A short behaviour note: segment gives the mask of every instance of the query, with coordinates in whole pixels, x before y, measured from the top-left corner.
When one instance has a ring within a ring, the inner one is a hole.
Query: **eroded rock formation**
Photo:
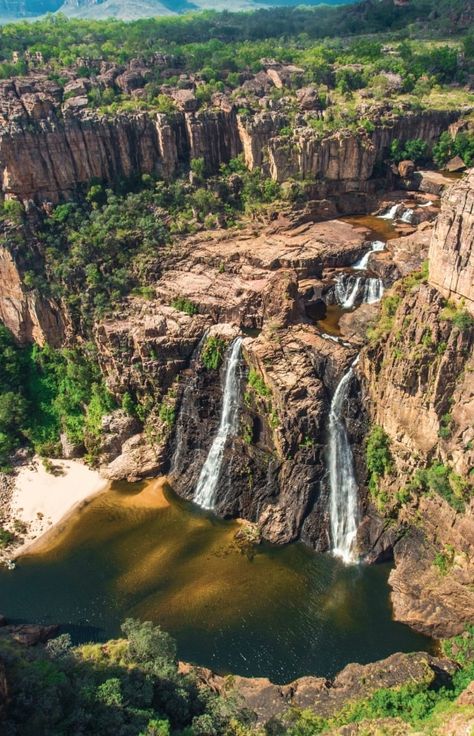
[[[430,263],[430,282],[447,298],[465,305],[474,316],[474,171],[454,185],[447,191],[443,201],[443,206],[437,222],[429,253]]]
[[[474,295],[472,272],[474,245],[472,226],[472,189],[474,178],[472,172],[466,179],[455,184],[443,197],[441,212],[431,240],[429,280],[421,285],[410,279],[395,287],[388,299],[392,300],[392,317],[384,335],[364,351],[361,366],[367,410],[373,423],[383,428],[390,442],[390,467],[384,477],[377,478],[378,505],[392,521],[389,525],[375,515],[365,518],[359,537],[370,550],[370,558],[381,558],[394,548],[396,567],[390,578],[395,616],[418,630],[438,636],[448,636],[462,632],[466,624],[474,619],[474,529],[471,473],[474,462],[474,385],[472,380],[474,331],[470,312]],[[429,475],[419,476],[424,467]]]
[[[225,97],[216,98],[213,109],[188,112],[179,110],[171,114],[139,112],[104,115],[89,109],[86,95],[69,98],[63,103],[61,88],[45,76],[34,76],[2,82],[0,86],[0,171],[3,193],[25,201],[54,202],[70,198],[94,179],[110,183],[147,174],[155,174],[169,179],[193,159],[203,158],[207,172],[216,172],[221,164],[242,153],[249,168],[260,167],[280,183],[291,177],[316,180],[319,199],[350,193],[373,192],[378,188],[371,180],[375,164],[382,160],[393,139],[421,138],[431,143],[460,115],[459,111],[407,113],[388,122],[378,122],[374,133],[369,135],[362,129],[356,133],[336,133],[320,138],[303,120],[290,139],[279,133],[289,122],[284,112],[258,111],[249,118],[240,116],[235,106]]]

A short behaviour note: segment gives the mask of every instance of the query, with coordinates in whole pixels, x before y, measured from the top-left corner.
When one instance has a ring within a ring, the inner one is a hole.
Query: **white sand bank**
[[[25,523],[27,527],[26,533],[22,534],[24,543],[15,553],[24,552],[27,546],[56,524],[80,502],[106,488],[109,483],[96,471],[92,470],[82,463],[74,460],[51,460],[54,473],[48,472],[39,458],[35,458],[31,463],[20,468],[17,475],[10,503],[11,517]]]

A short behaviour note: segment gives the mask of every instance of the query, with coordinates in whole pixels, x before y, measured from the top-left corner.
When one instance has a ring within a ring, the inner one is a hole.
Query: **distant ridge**
[[[39,17],[47,13],[61,12],[70,17],[81,18],[103,19],[112,17],[124,20],[131,20],[145,17],[160,16],[169,16],[191,11],[207,10],[211,9],[218,11],[238,11],[262,8],[305,5],[340,5],[349,4],[358,0],[304,0],[303,4],[300,0],[64,0],[0,0],[0,22],[4,23],[25,18],[32,18]]]

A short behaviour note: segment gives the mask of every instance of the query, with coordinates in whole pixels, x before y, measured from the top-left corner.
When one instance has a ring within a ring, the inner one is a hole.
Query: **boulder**
[[[403,178],[409,178],[414,174],[415,170],[415,163],[411,160],[402,160],[398,165],[398,171],[399,175]]]
[[[450,159],[446,165],[446,170],[452,173],[463,171],[466,169],[466,165],[463,160],[460,156],[456,156]]]
[[[4,627],[4,629],[11,637],[15,641],[27,647],[34,646],[38,644],[45,644],[48,640],[57,636],[59,631],[59,626],[55,625],[47,626],[28,624],[22,624],[20,625],[12,625]]]

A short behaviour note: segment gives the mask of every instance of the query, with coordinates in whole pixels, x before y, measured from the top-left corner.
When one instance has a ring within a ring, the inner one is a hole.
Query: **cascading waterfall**
[[[352,277],[351,275],[344,275],[337,276],[335,288],[335,294],[337,302],[344,308],[347,309],[353,308],[360,290],[360,286],[362,282],[362,277]]]
[[[239,369],[242,339],[238,338],[229,346],[223,391],[223,400],[219,427],[201,472],[194,495],[194,502],[203,508],[211,511],[215,506],[217,490],[227,439],[237,433],[238,426],[240,395],[240,384]]]
[[[363,256],[351,266],[355,270],[363,270],[367,269],[370,257],[372,253],[377,252],[382,252],[385,248],[385,242],[376,240],[372,242],[370,251]]]
[[[347,373],[343,377],[336,389],[330,406],[329,424],[328,463],[329,469],[330,491],[330,519],[332,551],[335,556],[339,557],[346,563],[357,562],[357,557],[354,552],[354,544],[356,537],[359,519],[358,488],[355,476],[353,456],[344,420],[343,414],[354,372],[354,368],[358,361],[358,356]]]
[[[384,287],[382,279],[378,278],[370,278],[366,281],[364,290],[363,303],[369,304],[373,304],[378,302],[382,299],[384,292]]]
[[[342,274],[337,277],[334,292],[338,304],[345,309],[351,309],[358,303],[374,304],[382,298],[384,291],[383,281],[378,278],[364,278],[360,276],[356,277],[350,274]]]
[[[413,221],[414,211],[413,209],[407,209],[403,214],[401,218],[401,222],[408,224],[412,224]]]
[[[396,217],[398,213],[400,206],[400,204],[394,204],[388,211],[382,215],[379,215],[379,219],[388,220],[394,220]]]

